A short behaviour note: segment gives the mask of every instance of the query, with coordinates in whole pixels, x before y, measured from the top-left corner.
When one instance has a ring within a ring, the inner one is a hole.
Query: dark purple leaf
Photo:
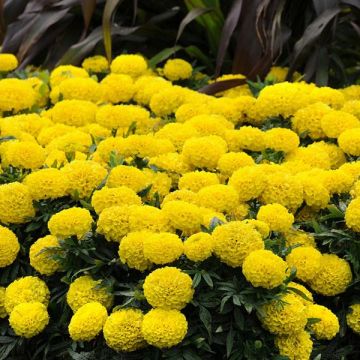
[[[177,43],[187,25],[197,18],[198,17],[210,11],[212,11],[212,9],[208,8],[193,8],[193,9],[189,11],[185,17],[184,17],[179,26],[175,42],[175,44]]]
[[[221,68],[223,64],[225,57],[230,41],[232,35],[238,23],[243,6],[243,0],[234,0],[233,4],[225,21],[222,31],[218,50],[216,62],[216,76],[220,74]]]
[[[228,80],[218,81],[213,83],[205,86],[198,90],[201,93],[212,95],[238,86],[246,84],[246,79],[230,79],[232,80]]]
[[[92,17],[96,7],[96,0],[81,0],[82,12],[84,20],[84,29],[82,34],[81,39],[84,39],[87,33]]]

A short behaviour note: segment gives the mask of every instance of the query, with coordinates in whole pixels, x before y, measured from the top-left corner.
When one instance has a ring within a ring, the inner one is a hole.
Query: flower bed
[[[210,80],[181,58],[167,61],[163,68],[151,69],[140,55],[120,55],[109,65],[103,56],[86,59],[81,68],[68,65],[58,67],[49,74],[37,70],[15,71],[16,61],[9,55],[0,55],[0,69],[4,75],[0,83],[0,153],[1,159],[0,188],[0,327],[1,359],[18,355],[22,358],[99,359],[311,359],[332,359],[336,356],[352,356],[360,351],[357,337],[360,332],[359,272],[360,266],[360,161],[360,86],[356,85],[339,90],[298,82],[284,82],[285,69],[273,68],[265,83],[248,83],[210,97],[195,90]],[[243,78],[226,74],[220,79]]]

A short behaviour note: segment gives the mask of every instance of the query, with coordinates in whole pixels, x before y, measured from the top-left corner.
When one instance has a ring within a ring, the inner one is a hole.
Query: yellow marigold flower
[[[180,230],[186,234],[190,235],[196,232],[200,231],[200,226],[202,222],[202,213],[199,207],[193,204],[188,203],[184,201],[169,201],[164,204],[162,208],[163,213],[167,216],[173,228]]]
[[[203,232],[199,232],[190,236],[189,238],[184,241],[184,253],[187,258],[192,261],[196,262],[200,262],[205,260],[211,256],[214,248],[213,239],[211,235],[207,233]]]
[[[356,198],[351,201],[347,207],[346,211],[345,212],[345,220],[347,227],[353,230],[353,231],[360,232],[360,198]]]
[[[265,142],[266,148],[272,149],[276,151],[282,151],[286,153],[291,152],[299,146],[300,142],[299,138],[296,133],[289,129],[279,128],[274,128],[265,132]]]
[[[186,79],[190,78],[192,74],[192,69],[193,71],[191,64],[184,60],[180,59],[169,59],[165,64],[163,70],[165,77],[171,81],[185,80]]]
[[[166,195],[170,193],[170,191],[172,184],[172,179],[166,173],[162,172],[157,172],[150,169],[144,169],[143,171],[149,179],[149,183],[151,184],[151,188],[146,196],[147,199],[152,200],[156,194],[161,199],[163,199]]]
[[[300,230],[295,230],[291,229],[283,234],[285,238],[287,247],[288,246],[292,246],[297,245],[316,247],[316,244],[313,236],[308,233],[305,232]]]
[[[50,119],[44,117],[40,117],[38,114],[33,113],[29,114],[23,114],[6,117],[1,119],[0,126],[1,131],[2,135],[10,135],[15,127],[22,131],[31,135],[35,137],[39,134],[42,129],[52,125],[52,123]]]
[[[107,310],[101,303],[97,302],[89,302],[80,307],[72,317],[69,324],[68,328],[71,339],[75,341],[91,341],[101,332],[104,325],[106,321],[108,315]]]
[[[162,89],[161,88],[159,92],[159,87],[157,87],[157,91],[151,98],[149,105],[151,110],[156,116],[163,117],[167,116],[173,113],[184,103],[186,99],[185,94],[185,89],[179,86],[173,86],[171,87]]]
[[[118,74],[109,74],[100,82],[103,92],[104,100],[114,104],[122,102],[129,102],[133,97],[135,92],[135,88],[133,80],[130,75]]]
[[[20,249],[20,246],[16,235],[9,229],[0,225],[0,268],[6,267],[14,262]]]
[[[311,91],[310,96],[310,101],[313,102],[321,102],[335,109],[340,109],[343,105],[345,101],[345,97],[340,90],[335,89],[328,87],[319,87],[321,88],[316,87]]]
[[[205,187],[199,190],[198,195],[198,204],[201,206],[212,209],[219,212],[224,212],[229,213],[235,209],[239,202],[239,195],[233,187],[225,185],[218,184]]]
[[[13,78],[8,79],[4,79],[0,80],[0,111],[14,111],[15,113],[25,109],[30,109],[36,102],[36,94],[32,87],[30,83],[25,80],[21,80]]]
[[[89,123],[94,123],[97,110],[97,106],[93,103],[89,101],[83,100],[66,100],[56,103],[51,110],[50,117],[53,122],[57,123],[61,123],[66,125],[80,127],[85,125]]]
[[[339,90],[344,94],[346,100],[355,100],[359,98],[360,96],[360,86],[358,85],[352,85]]]
[[[315,318],[320,320],[319,322],[309,325],[309,328],[314,335],[316,339],[321,340],[330,340],[334,338],[339,331],[340,326],[339,325],[339,321],[336,315],[332,311],[325,307],[320,305],[314,304],[310,304],[307,308],[308,315],[307,313],[308,318]]]
[[[328,190],[331,194],[335,194],[348,193],[350,190],[353,184],[353,180],[352,176],[345,171],[343,170],[337,169],[335,170],[330,170],[323,173],[322,180],[324,185]]]
[[[162,202],[161,207],[168,202],[172,201],[176,201],[178,200],[193,204],[198,204],[198,200],[197,193],[194,192],[190,190],[184,189],[180,190],[176,190],[172,192],[165,196]]]
[[[312,146],[313,144],[306,147],[299,147],[292,152],[287,154],[285,159],[288,163],[294,161],[297,163],[304,163],[314,168],[326,169],[330,169],[331,164],[328,152],[322,148]]]
[[[149,181],[146,175],[140,170],[131,166],[119,165],[111,169],[107,182],[107,186],[111,188],[113,187],[126,186],[135,191],[138,192],[144,189],[149,185]]]
[[[1,54],[0,55],[0,72],[9,72],[15,70],[18,66],[18,61],[15,55],[8,53],[3,53]]]
[[[64,151],[68,153],[74,153],[78,151],[85,153],[89,151],[90,146],[92,145],[92,141],[91,136],[87,133],[77,130],[75,130],[61,136],[57,137],[49,143],[46,147],[47,152],[51,152],[53,150],[59,150]]]
[[[229,180],[229,185],[235,188],[239,195],[239,201],[244,202],[253,199],[257,198],[263,191],[266,185],[266,178],[264,172],[257,166],[244,166],[233,173]]]
[[[295,176],[290,175],[286,173],[278,172],[274,172],[266,175],[266,184],[264,189],[261,195],[261,201],[267,204],[273,203],[277,203],[282,205],[293,211],[300,207],[303,202],[303,186],[301,181]]]
[[[119,250],[119,256],[122,263],[126,264],[129,268],[133,268],[140,271],[144,271],[150,268],[152,264],[149,260],[145,258],[144,251],[144,239],[152,234],[145,231],[140,231],[138,232],[132,232],[123,237],[120,243]]]
[[[87,133],[94,137],[97,142],[102,140],[111,136],[111,131],[108,129],[96,123],[90,123],[78,129],[81,131]]]
[[[110,66],[112,73],[121,74],[126,74],[132,77],[137,77],[144,74],[148,67],[145,59],[141,55],[131,54],[123,54],[116,57],[112,62]]]
[[[48,154],[44,162],[44,165],[48,167],[53,167],[60,168],[64,166],[64,165],[68,163],[68,160],[65,152],[60,150],[51,150]],[[87,155],[76,150],[74,160],[86,160]]]
[[[352,129],[349,129],[341,133],[338,139],[338,143],[340,148],[347,154],[355,156],[360,156],[360,129],[356,128]]]
[[[55,236],[51,235],[47,235],[46,237],[40,238],[31,245],[29,253],[30,265],[37,271],[41,274],[46,275],[51,275],[60,269],[61,267],[58,261],[52,258],[52,255],[54,255],[58,252],[59,242]]]
[[[92,196],[91,203],[96,213],[99,214],[106,208],[114,206],[133,205],[141,205],[141,198],[131,189],[125,186],[119,186],[121,187],[112,188],[104,187],[101,189],[94,192]]]
[[[66,134],[71,131],[75,130],[75,128],[67,125],[61,124],[55,124],[57,125],[46,127],[42,129],[41,129],[37,137],[37,140],[39,144],[44,146],[47,145],[53,140],[61,136]]]
[[[352,198],[356,198],[360,196],[360,181],[356,181],[353,187],[350,192],[350,193],[352,197]]]
[[[67,302],[71,309],[76,312],[84,305],[88,303],[95,302],[99,303],[108,309],[112,306],[113,300],[113,295],[109,293],[105,287],[101,286],[101,280],[95,280],[88,276],[81,276],[71,283],[69,289],[67,293]]]
[[[286,257],[286,261],[290,268],[296,268],[296,277],[301,280],[305,282],[312,280],[317,274],[320,271],[321,265],[322,254],[317,250],[313,247],[302,246],[292,249],[291,253]]]
[[[40,168],[43,164],[46,157],[45,150],[39,145],[33,142],[27,141],[10,141],[2,153],[2,160],[3,166],[8,166],[10,165],[17,168],[34,169]]]
[[[164,267],[153,271],[146,277],[143,286],[145,298],[150,305],[155,308],[170,309],[181,310],[191,301],[194,293],[192,286],[192,280],[190,276],[179,269],[175,267]]]
[[[232,122],[233,124],[237,124],[241,122],[242,114],[240,109],[239,109],[237,104],[234,99],[226,97],[221,97],[223,98],[216,98],[209,102],[209,106],[211,114],[219,115],[224,117],[228,120]]]
[[[109,163],[111,153],[112,153],[117,156],[124,156],[127,151],[126,141],[127,140],[121,137],[109,137],[99,143],[96,151],[93,155],[93,160],[96,154],[99,157],[101,161],[105,163]]]
[[[181,342],[184,338],[187,332],[188,326],[186,318],[179,310],[152,309],[144,316],[142,324],[142,334],[147,343],[160,349],[173,347]]]
[[[286,262],[272,252],[268,250],[259,249],[261,250],[256,250],[250,253],[245,259],[242,266],[242,271],[246,279],[255,287],[262,287],[268,289],[272,289],[282,284],[286,277],[287,266]]]
[[[23,184],[27,186],[31,195],[34,200],[50,199],[54,199],[62,197],[66,195],[69,187],[69,183],[68,179],[60,170],[53,168],[46,169],[42,169],[34,172],[27,175],[23,182]]]
[[[17,279],[7,286],[5,293],[5,298],[4,305],[7,313],[11,314],[15,306],[24,303],[39,302],[47,306],[49,301],[50,293],[46,283],[37,277],[31,276],[25,276]]]
[[[360,120],[360,100],[353,100],[345,102],[345,103],[341,110],[342,111],[349,113],[355,116]]]
[[[5,300],[5,293],[6,289],[4,287],[0,287],[0,319],[3,319],[7,317],[7,312],[6,312],[4,304]]]
[[[129,218],[129,206],[113,206],[104,209],[100,214],[97,223],[97,227],[96,231],[100,234],[104,235],[108,241],[112,241],[121,242],[121,239],[130,231]]]
[[[260,233],[251,226],[240,221],[234,221],[223,225],[216,227],[212,235],[214,242],[214,253],[219,257],[221,261],[232,267],[237,267],[242,266],[244,260],[252,251],[264,249],[264,244]]]
[[[195,137],[199,136],[199,133],[194,126],[188,124],[174,123],[169,123],[165,125],[165,126],[155,133],[155,137],[161,139],[167,139],[171,141],[174,145],[177,151],[181,151],[186,140]]]
[[[86,70],[82,69],[82,68],[70,65],[64,65],[56,67],[51,73],[50,76],[50,84],[52,88],[59,85],[61,82],[67,79],[72,78],[86,78],[90,77]]]
[[[56,214],[52,215],[48,223],[48,227],[51,234],[59,238],[64,238],[72,236],[77,236],[80,240],[86,233],[90,231],[93,220],[90,213],[87,209],[76,207],[71,208],[62,210]]]
[[[254,219],[244,219],[243,222],[250,225],[261,234],[262,238],[264,238],[264,239],[268,237],[270,232],[270,229],[268,224],[262,221]]]
[[[278,300],[274,300],[262,306],[261,312],[258,316],[266,330],[273,334],[291,336],[303,331],[307,322],[307,308],[298,298],[298,297],[292,294],[286,294],[282,299],[282,304]]]
[[[279,350],[280,355],[288,357],[291,360],[309,360],[312,352],[313,347],[313,343],[308,332],[304,331],[300,331],[300,332],[286,336],[288,335],[278,336],[275,339],[275,345]]]
[[[170,152],[171,153],[175,151],[174,145],[172,144],[170,140],[164,139],[156,139],[153,135],[149,134],[145,135],[136,135],[138,134],[129,136],[125,139],[126,145],[126,151],[128,156],[143,158],[150,157]]]
[[[271,80],[275,82],[282,82],[286,80],[286,78],[289,68],[286,67],[272,66],[267,74],[265,79],[267,80]]]
[[[150,102],[153,95],[162,90],[167,89],[172,87],[172,83],[160,77],[150,76],[145,76],[145,75],[138,78],[135,83],[135,93],[133,98],[138,104],[143,105],[149,105]]]
[[[312,148],[317,148],[317,147],[324,150],[328,153],[330,160],[331,165],[331,169],[337,169],[346,162],[346,160],[344,152],[335,144],[328,143],[323,141],[321,141],[312,144]]]
[[[12,183],[0,185],[0,221],[5,224],[10,223],[16,223],[16,224],[28,222],[35,214],[35,210],[32,203],[32,199],[28,188],[24,185],[17,182]]]
[[[309,91],[310,85],[303,83],[295,83],[284,82],[268,86],[262,89],[256,101],[256,112],[258,117],[265,119],[269,117],[280,116],[288,118],[301,108],[302,108],[310,103]]]
[[[341,111],[331,111],[323,116],[321,120],[321,126],[325,134],[330,138],[338,138],[341,133],[347,130],[360,127],[360,122],[355,116],[345,112]]]
[[[352,329],[355,333],[360,334],[360,304],[358,303],[354,304],[349,307],[349,312],[346,316],[347,325]]]
[[[190,190],[194,192],[198,192],[202,188],[207,186],[219,184],[219,179],[216,174],[204,171],[193,171],[195,172],[190,172],[183,175],[179,180],[179,189],[182,190],[187,189],[185,190]]]
[[[70,184],[69,193],[72,194],[76,192],[80,198],[85,198],[90,196],[96,187],[98,187],[104,180],[107,174],[107,170],[99,164],[94,161],[88,160],[74,160],[70,163],[65,165],[61,170],[68,178]]]
[[[160,265],[170,263],[176,260],[183,254],[184,248],[183,244],[180,238],[175,234],[163,232],[158,233],[153,233],[144,238],[143,244],[144,257],[151,262],[155,264]]]
[[[290,213],[288,211],[285,207],[280,204],[275,203],[261,206],[257,215],[257,219],[266,223],[269,225],[271,231],[284,232],[288,231],[291,227],[294,221],[294,216]]]
[[[183,123],[192,118],[199,115],[203,115],[210,114],[210,110],[207,103],[199,102],[193,103],[195,102],[191,102],[189,103],[187,102],[179,106],[175,113],[175,117],[177,121],[177,123]]]
[[[121,352],[131,352],[142,348],[146,346],[146,342],[144,340],[141,329],[143,321],[143,313],[138,309],[126,308],[128,309],[123,309],[113,312],[106,320],[103,330],[104,337],[107,345],[113,350]]]
[[[265,133],[259,129],[254,127],[248,126],[243,126],[238,130],[226,130],[224,137],[228,145],[229,151],[239,152],[243,150],[256,151],[261,151],[266,148],[265,139]]]
[[[25,80],[32,86],[32,87],[35,92],[36,96],[36,104],[40,107],[45,107],[47,104],[49,98],[49,94],[50,92],[48,84],[41,80],[40,78],[36,77],[30,77]]]
[[[350,284],[352,280],[352,274],[351,269],[349,263],[345,260],[340,258],[334,254],[323,254],[321,260],[321,264],[320,269],[316,276],[309,282],[309,286],[316,292],[322,295],[329,296],[334,296],[345,292],[347,288]]]
[[[27,338],[31,338],[37,335],[42,332],[49,322],[49,316],[45,306],[39,302],[32,302],[30,303],[22,303],[16,306],[11,313],[9,318],[9,322],[16,335]]]
[[[292,291],[292,289],[288,289],[289,292],[293,294],[306,306],[307,306],[312,303],[313,303],[313,296],[311,292],[306,288],[302,285],[294,282],[290,282],[288,285],[288,287],[293,288],[301,292],[303,296],[297,293]]]
[[[63,81],[59,84],[59,93],[61,97],[65,100],[69,100],[73,99],[90,101],[95,103],[101,101],[102,97],[102,88],[98,82],[91,78],[70,78]]]
[[[89,57],[83,60],[82,65],[82,66],[87,72],[98,73],[103,73],[109,70],[109,64],[107,60],[104,56],[98,55],[94,55],[96,56]]]
[[[218,161],[217,168],[220,172],[220,173],[226,177],[230,177],[235,171],[242,167],[255,165],[253,158],[244,152],[230,152],[221,156]]]
[[[200,115],[192,117],[191,119],[187,120],[185,124],[189,125],[196,129],[198,133],[202,136],[216,135],[224,138],[226,130],[233,129],[234,125],[224,117],[220,115],[208,114],[203,114],[205,115]]]
[[[161,232],[168,231],[172,230],[169,219],[165,213],[161,210],[153,206],[145,205],[143,206],[131,206],[129,209],[129,223],[130,231],[140,231]]]
[[[345,171],[352,176],[354,181],[356,181],[360,176],[360,161],[353,161],[355,162],[346,163],[342,165],[341,165],[339,169]]]
[[[319,103],[312,104],[299,109],[294,115],[292,119],[292,126],[293,130],[297,132],[300,136],[303,135],[307,135],[313,140],[325,138],[326,136],[321,126],[321,120],[323,116],[331,112],[330,107],[324,104],[319,102]]]

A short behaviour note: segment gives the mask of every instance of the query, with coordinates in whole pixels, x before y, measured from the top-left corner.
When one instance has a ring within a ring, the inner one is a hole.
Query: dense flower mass
[[[242,74],[226,74],[214,80],[199,71],[198,65],[179,58],[165,59],[164,52],[158,65],[139,54],[126,53],[117,56],[111,61],[100,55],[85,59],[81,66],[61,65],[49,72],[31,67],[13,72],[18,66],[17,59],[11,54],[0,54],[0,309],[2,344],[11,357],[21,353],[24,343],[14,337],[35,338],[25,342],[34,356],[57,358],[57,338],[65,338],[60,350],[72,357],[207,359],[224,357],[265,360],[281,356],[296,360],[318,358],[331,339],[331,346],[359,350],[353,339],[360,333],[359,277],[360,187],[360,84],[337,90],[305,83],[301,74],[293,75],[294,82],[285,81],[288,69],[273,67],[263,83],[247,82]],[[210,96],[196,89],[223,80],[241,80],[243,84]],[[208,25],[208,13],[196,19]],[[130,35],[141,39],[141,33]]]

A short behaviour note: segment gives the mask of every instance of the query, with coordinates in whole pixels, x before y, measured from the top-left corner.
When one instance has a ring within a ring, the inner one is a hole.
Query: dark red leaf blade
[[[239,20],[243,6],[243,0],[234,0],[233,4],[225,21],[222,31],[218,50],[216,62],[216,76],[219,75],[224,61],[226,52],[229,46],[230,40],[233,33],[234,32]]]
[[[83,32],[81,36],[81,40],[84,39],[87,33],[92,17],[96,7],[96,0],[81,0],[81,4],[83,17],[84,21],[84,28]]]
[[[212,95],[238,86],[246,84],[246,79],[230,79],[232,80],[228,80],[218,81],[213,83],[205,86],[198,90],[201,94],[202,93],[209,95]]]
[[[188,12],[186,16],[184,17],[179,26],[175,42],[176,45],[178,41],[187,25],[200,16],[212,10],[211,8],[193,8],[192,10]]]

